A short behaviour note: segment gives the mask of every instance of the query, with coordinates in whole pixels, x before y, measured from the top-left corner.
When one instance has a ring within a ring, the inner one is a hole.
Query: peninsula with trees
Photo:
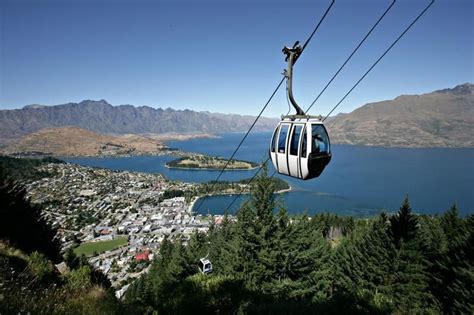
[[[193,169],[200,170],[222,170],[225,166],[226,170],[251,170],[256,168],[260,166],[259,164],[252,162],[240,160],[234,160],[228,161],[227,159],[220,157],[209,156],[198,154],[194,154],[187,156],[181,157],[166,163],[166,167],[171,168]]]

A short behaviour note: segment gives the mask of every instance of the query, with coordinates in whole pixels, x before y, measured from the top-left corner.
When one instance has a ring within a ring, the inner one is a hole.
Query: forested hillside
[[[64,163],[63,161],[50,157],[34,159],[16,158],[5,156],[0,155],[0,183],[7,181],[17,181],[32,180],[36,180],[42,178],[52,175],[37,169],[40,165],[48,163]]]
[[[56,231],[51,228],[41,216],[41,209],[30,204],[25,197],[25,191],[20,185],[5,182],[0,177],[0,314],[116,314],[124,311],[116,299],[108,281],[101,273],[93,270],[84,257],[77,257],[69,250],[63,257],[59,250],[59,241],[55,237]],[[63,261],[62,274],[54,265]]]
[[[366,220],[357,220],[325,214],[312,217],[289,217],[283,208],[276,216],[272,212],[276,201],[272,181],[262,175],[254,186],[251,200],[240,209],[235,222],[227,216],[221,226],[213,226],[208,235],[195,234],[187,245],[166,241],[162,244],[159,257],[154,261],[150,271],[132,286],[127,293],[125,303],[140,313],[194,313],[198,312],[217,313],[281,313],[292,314],[301,313],[364,314],[379,313],[392,314],[443,313],[470,314],[474,309],[474,216],[460,218],[455,205],[442,216],[420,216],[413,213],[406,198],[396,215],[384,215]],[[201,275],[199,271],[199,259],[209,254],[215,271],[209,275]]]
[[[65,314],[192,314],[200,313],[329,314],[472,314],[474,307],[474,215],[461,218],[455,205],[440,216],[417,215],[411,210],[408,199],[404,200],[398,213],[381,215],[370,219],[356,219],[327,214],[313,216],[289,216],[283,207],[276,215],[271,211],[279,202],[275,192],[277,183],[264,174],[253,181],[251,199],[239,209],[236,217],[225,216],[221,225],[212,225],[208,234],[196,233],[186,242],[164,240],[148,272],[131,285],[123,301],[116,300],[108,280],[99,272],[94,271],[85,258],[76,257],[71,249],[61,254],[55,233],[41,216],[41,208],[30,205],[21,186],[1,181],[0,191],[0,313]],[[215,271],[203,276],[199,269],[199,259],[208,255]],[[66,271],[61,274],[54,264],[65,262]],[[26,161],[26,166],[37,162]],[[17,161],[5,159],[10,164]],[[23,178],[24,174],[14,174]]]

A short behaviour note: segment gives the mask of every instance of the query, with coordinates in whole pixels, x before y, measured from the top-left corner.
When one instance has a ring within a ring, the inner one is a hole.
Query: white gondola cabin
[[[288,67],[283,73],[287,80],[287,96],[289,101],[296,110],[296,115],[292,115],[284,116],[276,128],[271,139],[269,154],[273,164],[278,173],[305,180],[318,177],[331,160],[330,140],[326,129],[320,117],[310,116],[306,114],[296,102],[293,96],[292,86],[293,66],[303,49],[297,41],[292,48],[285,46],[282,51],[286,56]]]
[[[322,172],[331,159],[331,153],[329,137],[325,127],[320,119],[307,116],[287,116],[282,119],[274,131],[270,146],[270,157],[275,168],[279,173],[305,180],[318,177]]]
[[[205,258],[201,258],[200,261],[200,267],[201,273],[206,274],[208,274],[212,272],[212,265],[209,259],[206,258],[207,256]]]

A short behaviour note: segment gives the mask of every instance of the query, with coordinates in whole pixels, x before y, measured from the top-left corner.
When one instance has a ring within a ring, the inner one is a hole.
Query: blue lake
[[[303,181],[284,176],[276,175],[289,182],[293,191],[279,195],[280,204],[285,206],[290,213],[306,213],[311,214],[328,211],[344,215],[365,216],[376,214],[382,209],[393,211],[397,210],[406,194],[408,194],[413,210],[419,213],[441,213],[454,203],[458,204],[461,214],[474,213],[474,149],[430,148],[413,149],[399,148],[381,148],[341,145],[332,145],[333,159],[319,178],[307,181]],[[168,156],[142,156],[122,158],[86,158],[66,159],[70,162],[89,166],[102,167],[117,170],[126,170],[142,172],[160,173],[171,179],[193,182],[205,182],[216,178],[219,171],[180,170],[166,168],[163,164],[175,158]],[[223,134],[220,138],[210,139],[197,139],[185,141],[170,141],[168,145],[185,151],[196,152],[228,158],[242,138],[244,134]],[[249,135],[235,158],[257,162],[261,162],[267,158],[268,144],[272,133],[264,132]],[[200,199],[201,204],[199,212],[213,214],[222,213],[236,196],[214,196]],[[220,180],[236,180],[252,177],[255,171],[225,171]],[[235,211],[245,196],[237,199],[233,207]],[[270,165],[268,173],[273,174],[274,169]]]

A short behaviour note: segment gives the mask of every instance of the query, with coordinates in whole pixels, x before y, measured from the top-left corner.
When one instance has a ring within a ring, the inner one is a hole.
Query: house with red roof
[[[150,252],[148,250],[146,251],[145,251],[135,254],[135,259],[137,262],[144,261],[148,261],[149,259]]]

